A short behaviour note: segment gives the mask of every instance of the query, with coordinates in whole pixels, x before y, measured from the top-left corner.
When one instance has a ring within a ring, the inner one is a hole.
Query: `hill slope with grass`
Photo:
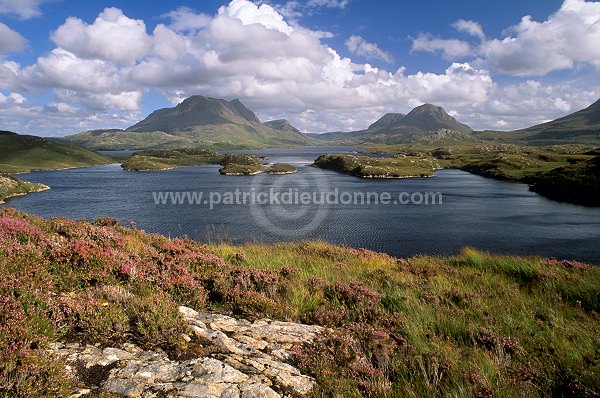
[[[486,131],[476,134],[483,138],[534,145],[575,144],[579,144],[600,145],[600,99],[587,108],[561,118],[545,123],[524,129],[508,132],[502,132]]]
[[[489,397],[595,397],[600,391],[600,318],[600,267],[575,262],[533,257],[494,256],[469,249],[454,257],[416,257],[403,260],[379,253],[316,242],[210,246],[185,239],[173,239],[123,227],[115,220],[75,221],[59,218],[46,220],[9,209],[0,209],[0,354],[0,396],[21,397],[43,396],[68,397],[78,387],[91,389],[98,396],[108,396],[98,390],[111,370],[132,375],[130,387],[144,370],[121,363],[84,367],[57,359],[51,349],[55,342],[94,344],[93,352],[108,346],[119,356],[126,356],[134,343],[166,364],[192,359],[196,363],[214,363],[223,347],[214,347],[210,338],[200,339],[198,333],[221,341],[242,325],[249,331],[250,323],[221,323],[221,330],[195,320],[192,328],[178,309],[180,304],[204,313],[226,313],[252,320],[266,318],[328,326],[328,331],[306,343],[289,344],[289,363],[317,382],[307,396],[380,397],[482,396]],[[204,373],[218,388],[220,381],[230,381],[237,373],[230,371]],[[270,362],[262,362],[263,369],[277,371]],[[256,334],[250,341],[262,346]],[[206,319],[224,319],[220,314]]]
[[[11,173],[25,172],[33,170],[42,170],[92,166],[106,164],[113,162],[110,158],[81,147],[69,144],[55,142],[49,139],[35,136],[25,135],[20,135],[12,132],[0,131],[0,172]]]

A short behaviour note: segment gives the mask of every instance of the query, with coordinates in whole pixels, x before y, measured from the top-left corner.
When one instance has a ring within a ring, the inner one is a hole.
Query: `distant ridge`
[[[417,139],[424,134],[440,130],[447,130],[467,134],[474,132],[471,128],[465,124],[461,123],[447,113],[442,107],[430,104],[424,104],[413,109],[406,115],[399,113],[390,113],[386,114],[372,124],[367,129],[344,133],[339,132],[333,133],[327,133],[319,135],[309,135],[328,141],[354,141],[382,143],[392,144],[397,143],[401,143]]]
[[[600,99],[586,108],[555,120],[523,129],[508,132],[486,131],[477,134],[481,137],[488,139],[534,145],[577,144],[583,144],[600,145]]]
[[[274,146],[310,145],[317,141],[304,135],[285,121],[272,124],[263,124],[254,112],[244,106],[239,99],[227,100],[195,95],[185,100],[173,108],[158,109],[144,119],[125,130],[100,130],[82,133],[63,138],[63,141],[75,143],[96,149],[124,149],[131,148],[138,149],[213,146],[218,149],[247,148]]]
[[[266,126],[275,130],[291,132],[304,136],[304,134],[299,130],[290,124],[287,120],[283,119],[279,119],[277,120],[273,120],[262,123]]]

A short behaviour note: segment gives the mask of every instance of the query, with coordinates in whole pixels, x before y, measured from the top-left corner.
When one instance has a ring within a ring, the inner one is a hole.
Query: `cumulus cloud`
[[[461,119],[476,128],[517,126],[522,119],[509,117],[508,113],[532,108],[527,104],[517,100],[529,87],[499,90],[487,69],[470,62],[454,62],[441,74],[424,71],[407,74],[404,68],[390,71],[355,62],[323,42],[323,33],[308,29],[286,19],[278,10],[267,4],[257,4],[244,0],[234,0],[207,20],[189,9],[176,9],[168,25],[159,24],[152,32],[148,32],[144,21],[132,19],[116,8],[107,8],[91,23],[71,17],[52,34],[56,48],[38,58],[34,64],[22,66],[15,62],[0,59],[0,88],[7,99],[10,92],[23,94],[49,89],[53,91],[53,102],[45,106],[6,100],[0,108],[0,118],[10,125],[20,126],[19,118],[28,118],[19,132],[37,123],[41,126],[30,132],[56,131],[61,114],[65,118],[63,134],[101,127],[125,127],[134,123],[140,117],[143,97],[149,91],[158,92],[174,104],[191,95],[198,94],[230,99],[239,98],[263,118],[287,118],[304,131],[317,132],[365,128],[385,112],[405,112],[425,102],[435,103],[461,115]],[[554,87],[551,92],[544,92],[543,86],[534,93],[537,103],[550,108],[539,118],[562,114],[572,99],[577,99],[567,89]],[[386,54],[381,49],[357,36],[348,46],[371,56]],[[475,37],[480,37],[476,25],[465,22],[456,27]],[[468,50],[458,45],[453,54],[464,54]],[[510,101],[506,116],[499,104]],[[589,89],[590,94],[600,95],[600,89]],[[117,45],[107,45],[112,39]]]
[[[368,42],[360,36],[352,35],[345,43],[346,46],[352,54],[364,57],[368,59],[380,59],[390,64],[394,62],[393,56],[389,53],[379,48],[377,44]]]
[[[481,26],[477,22],[460,20],[452,25],[457,29],[480,39],[481,44],[474,46],[462,40],[434,38],[430,35],[421,35],[413,40],[413,51],[441,52],[446,58],[461,58],[471,55],[479,57],[484,66],[509,74],[520,76],[542,76],[552,71],[572,69],[581,64],[590,64],[600,69],[600,2],[587,2],[583,0],[565,0],[560,9],[546,20],[541,22],[536,21],[530,16],[523,17],[520,23],[506,30],[506,34],[504,38],[487,39]]]
[[[600,62],[600,2],[587,2],[583,0],[565,0],[560,10],[545,21],[541,22],[534,21],[530,16],[524,17],[520,23],[508,30],[513,34],[502,39],[496,39],[488,41],[482,46],[481,52],[487,61],[489,65],[500,71],[517,75],[543,75],[556,70],[571,69],[578,63],[591,63],[598,66]]]
[[[428,34],[420,34],[417,38],[413,39],[412,46],[412,51],[422,51],[434,53],[439,52],[443,54],[444,58],[449,59],[459,59],[473,54],[473,51],[469,43],[461,40],[453,39],[442,39],[434,37]]]
[[[22,35],[15,31],[11,29],[6,25],[0,22],[0,55],[5,54],[19,52],[23,50],[27,45],[27,41]]]
[[[169,25],[170,28],[178,32],[194,32],[208,25],[208,24],[212,18],[208,15],[203,13],[196,13],[193,9],[186,7],[179,7],[177,9],[162,15],[162,18],[170,19],[171,23]]]
[[[459,19],[461,20],[456,21],[452,26],[457,30],[461,32],[465,32],[473,36],[478,37],[481,41],[485,40],[485,35],[482,27],[479,23],[475,21],[467,20]]]
[[[82,58],[93,59],[101,59],[121,64],[133,64],[138,59],[144,56],[151,44],[146,32],[146,27],[144,21],[131,19],[124,15],[120,9],[114,8],[106,8],[98,17],[93,24],[89,25],[80,19],[71,17],[51,35],[52,40],[61,48],[70,52]]]
[[[0,0],[0,14],[14,15],[22,19],[30,19],[37,16],[41,15],[40,5],[50,0]]]

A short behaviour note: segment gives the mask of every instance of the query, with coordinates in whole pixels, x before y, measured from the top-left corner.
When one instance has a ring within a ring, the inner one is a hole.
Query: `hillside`
[[[64,168],[91,166],[112,163],[110,158],[78,146],[56,142],[49,139],[35,136],[25,135],[20,135],[12,132],[0,131],[0,172],[10,173],[25,172],[33,170],[59,169]]]
[[[303,133],[299,130],[290,124],[287,120],[283,119],[278,119],[280,120],[275,120],[264,122],[263,124],[268,127],[275,130],[282,131],[290,132],[303,136]]]
[[[532,145],[580,144],[589,144],[600,145],[600,99],[587,108],[561,118],[549,122],[523,129],[508,132],[486,131],[476,134],[481,138]]]
[[[84,388],[94,396],[226,396],[387,397],[463,396],[468,397],[595,397],[600,392],[599,363],[600,268],[574,261],[489,255],[469,248],[454,257],[415,257],[403,260],[375,252],[314,242],[281,243],[273,245],[207,245],[187,239],[173,239],[121,226],[115,219],[70,221],[62,218],[46,220],[10,209],[0,209],[0,248],[0,268],[1,326],[0,331],[0,397],[70,396]],[[310,326],[277,321],[302,322]],[[220,394],[227,389],[237,395]]]
[[[316,135],[310,135],[329,142],[365,143],[392,144],[406,143],[419,139],[422,135],[440,130],[453,131],[460,133],[469,134],[473,131],[469,126],[461,123],[451,116],[441,107],[430,104],[425,104],[411,110],[407,115],[396,113],[388,113],[370,125],[367,129],[345,133],[339,132]]]
[[[173,108],[159,109],[151,114],[145,119],[127,129],[127,132],[148,132],[161,131],[179,138],[183,138],[195,142],[201,141],[208,144],[213,143],[226,143],[238,145],[263,146],[302,145],[310,144],[314,141],[297,132],[289,130],[277,130],[263,124],[260,121],[252,111],[248,109],[238,100],[229,101],[201,96],[192,96]]]

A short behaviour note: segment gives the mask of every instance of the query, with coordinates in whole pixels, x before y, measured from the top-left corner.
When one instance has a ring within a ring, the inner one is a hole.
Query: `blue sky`
[[[405,112],[425,102],[439,104],[458,119],[477,129],[514,129],[553,119],[587,106],[600,96],[600,2],[546,0],[511,2],[504,0],[415,2],[348,0],[264,1],[185,1],[173,2],[38,0],[0,0],[0,129],[43,135],[64,135],[97,128],[126,128],[157,108],[174,105],[189,95],[198,94],[229,99],[239,98],[262,119],[286,118],[303,131],[316,132],[361,129],[386,112]]]

